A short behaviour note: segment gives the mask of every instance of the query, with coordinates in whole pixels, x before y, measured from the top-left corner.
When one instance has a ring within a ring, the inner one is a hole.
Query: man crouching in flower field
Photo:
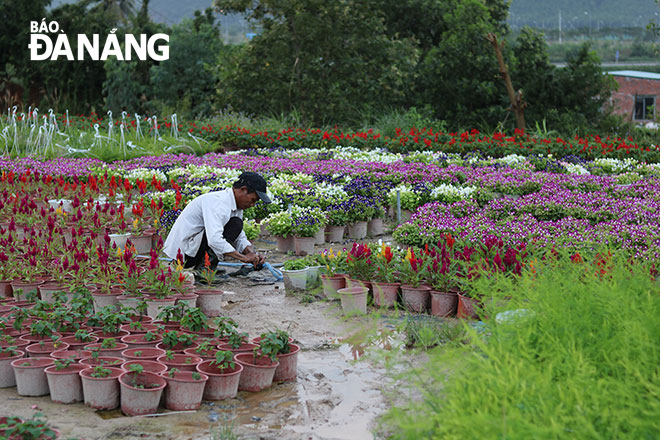
[[[184,254],[184,268],[203,268],[206,254],[209,255],[211,266],[215,268],[220,258],[230,257],[245,263],[252,263],[255,267],[264,264],[265,258],[259,254],[255,253],[243,230],[243,210],[250,208],[260,199],[266,203],[272,203],[266,192],[266,180],[260,175],[253,172],[243,172],[231,188],[207,193],[196,198],[185,207],[174,224],[165,242],[163,252],[174,260],[179,252]]]

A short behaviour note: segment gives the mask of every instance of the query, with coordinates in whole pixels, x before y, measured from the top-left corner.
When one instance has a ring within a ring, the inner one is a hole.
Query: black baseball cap
[[[271,203],[271,199],[269,197],[266,192],[266,187],[267,187],[265,179],[257,173],[253,172],[243,172],[239,177],[238,181],[240,186],[245,186],[249,189],[254,190],[262,201],[266,203]]]

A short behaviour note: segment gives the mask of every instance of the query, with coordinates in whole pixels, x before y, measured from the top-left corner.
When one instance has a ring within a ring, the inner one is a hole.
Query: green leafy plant
[[[80,329],[75,332],[74,337],[77,341],[82,342],[89,342],[95,339],[93,337],[92,335],[89,331],[82,329]]]
[[[57,359],[54,361],[54,365],[57,371],[63,370],[73,363],[75,362],[75,360],[70,358],[65,358],[67,359]]]
[[[285,261],[284,266],[283,265],[284,270],[300,270],[304,269],[308,267],[308,263],[306,259],[302,258],[298,258],[300,259],[293,259]]]
[[[207,324],[208,317],[202,312],[201,308],[194,307],[192,308],[188,308],[185,313],[181,318],[180,323],[181,327],[187,330],[192,331],[203,331],[209,329],[209,327]]]
[[[0,425],[0,429],[4,430],[5,438],[11,439],[32,440],[45,440],[49,439],[53,440],[57,438],[57,433],[47,425],[46,421],[41,418],[45,416],[38,412],[30,419],[23,421],[16,417],[8,417],[6,423]]]
[[[235,349],[237,349],[242,345],[247,342],[249,336],[247,332],[238,332],[236,331],[230,335],[229,338],[228,342],[231,347]]]
[[[93,371],[91,374],[92,377],[99,378],[103,378],[107,377],[111,374],[111,370],[108,369],[103,367],[102,365],[99,365],[94,367]]]
[[[176,375],[175,374],[179,372],[180,370],[176,368],[171,368],[168,372],[168,376],[171,378],[172,378]]]
[[[202,379],[202,375],[198,372],[195,371],[194,373],[193,371],[191,376],[193,380],[200,380]]]
[[[216,330],[214,334],[215,337],[224,338],[228,337],[237,332],[238,328],[238,325],[236,321],[229,317],[221,317],[214,318],[213,324],[216,326]]]
[[[215,365],[218,369],[223,370],[231,368],[231,369],[235,369],[234,352],[221,350],[216,353],[215,358],[211,363],[211,365]]]
[[[288,334],[284,342],[280,336],[277,332],[272,332],[268,333],[262,334],[259,343],[259,349],[263,355],[267,356],[273,361],[277,360],[277,355],[284,352],[285,346],[288,346]]]
[[[115,338],[105,338],[101,343],[101,348],[103,349],[107,349],[116,348],[117,346],[117,342]]]

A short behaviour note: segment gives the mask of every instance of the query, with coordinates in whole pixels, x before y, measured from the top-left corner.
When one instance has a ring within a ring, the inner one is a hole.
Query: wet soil
[[[267,275],[259,273],[243,278],[230,278],[221,284],[227,293],[226,315],[236,319],[242,331],[247,331],[251,338],[274,328],[285,328],[302,348],[298,360],[298,374],[296,382],[276,384],[268,390],[256,393],[239,392],[237,398],[218,402],[204,402],[198,412],[172,413],[164,409],[155,417],[124,417],[119,410],[95,411],[80,404],[63,405],[52,403],[49,396],[35,398],[18,396],[15,388],[0,389],[1,415],[31,416],[37,409],[47,416],[50,425],[60,430],[63,438],[98,439],[195,439],[221,438],[220,431],[229,427],[242,439],[373,439],[372,431],[376,428],[376,418],[388,408],[381,390],[386,380],[385,371],[366,361],[354,362],[363,352],[359,337],[351,339],[351,335],[359,334],[372,325],[367,318],[343,319],[338,302],[317,301],[303,304],[299,297],[287,296],[281,282],[270,285],[254,285],[254,280]]]

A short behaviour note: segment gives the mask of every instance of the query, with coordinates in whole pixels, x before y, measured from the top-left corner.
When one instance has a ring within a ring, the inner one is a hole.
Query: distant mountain
[[[510,6],[509,23],[514,29],[527,25],[538,28],[555,29],[559,27],[559,16],[561,12],[562,29],[586,28],[599,29],[605,27],[644,27],[653,19],[660,22],[660,7],[652,0],[530,0],[512,0]]]

